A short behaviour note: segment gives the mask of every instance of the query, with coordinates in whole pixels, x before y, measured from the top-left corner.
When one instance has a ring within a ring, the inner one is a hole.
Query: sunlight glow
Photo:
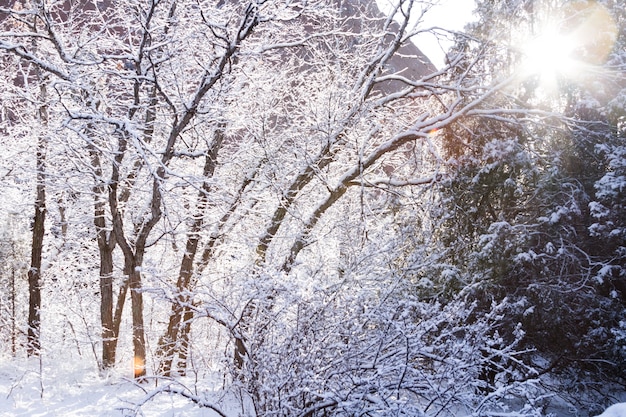
[[[615,22],[607,9],[594,2],[572,3],[559,10],[542,10],[538,12],[539,19],[535,23],[534,36],[522,40],[516,48],[522,55],[521,73],[523,78],[537,77],[541,90],[548,91],[557,89],[561,80],[579,83],[598,78],[598,72],[613,48],[617,35],[617,28]]]
[[[558,76],[567,77],[571,77],[575,75],[576,71],[580,69],[579,64],[574,58],[574,52],[577,47],[575,40],[572,36],[567,36],[559,33],[553,28],[546,28],[541,35],[533,39],[526,44],[523,49],[524,59],[524,72],[528,75],[538,75],[543,82],[555,83]]]
[[[145,364],[144,362],[141,358],[135,357],[133,359],[133,364],[134,378],[137,378],[144,375],[145,373]]]

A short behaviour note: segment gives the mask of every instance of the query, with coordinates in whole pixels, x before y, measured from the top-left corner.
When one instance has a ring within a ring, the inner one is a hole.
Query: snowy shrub
[[[513,407],[521,408],[520,415],[537,415],[537,410],[525,397],[534,387],[536,372],[525,364],[525,354],[517,349],[524,334],[520,327],[504,337],[498,332],[506,306],[496,305],[486,314],[477,315],[473,307],[460,300],[444,305],[435,302],[423,302],[403,292],[389,291],[374,297],[355,294],[354,287],[347,285],[343,288],[319,293],[274,313],[265,324],[264,332],[247,341],[251,349],[243,373],[243,386],[253,399],[257,416],[354,416],[358,415],[401,416],[432,416],[451,413],[456,410],[483,415],[496,410],[503,411]]]

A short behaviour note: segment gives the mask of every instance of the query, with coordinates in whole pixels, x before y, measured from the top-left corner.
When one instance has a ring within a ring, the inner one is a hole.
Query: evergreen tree
[[[590,381],[602,386],[599,376],[618,379],[623,368],[624,272],[624,160],[623,73],[624,17],[616,2],[580,2],[567,6],[565,2],[505,1],[479,1],[480,22],[469,29],[474,38],[483,42],[459,41],[456,49],[467,77],[478,77],[486,71],[490,77],[517,76],[516,88],[491,97],[485,106],[500,108],[500,114],[469,112],[442,133],[442,146],[448,158],[448,176],[440,185],[440,205],[433,212],[441,221],[436,269],[430,272],[439,281],[427,291],[446,301],[458,293],[486,308],[493,302],[507,300],[510,308],[507,318],[509,331],[521,322],[526,333],[525,344],[550,360],[544,370],[593,372]],[[533,42],[519,40],[540,38],[547,27],[573,39],[581,31],[592,37],[574,47],[573,74],[555,66],[553,73],[547,73],[548,61],[541,68],[528,67],[533,52],[524,49]],[[490,52],[477,60],[479,48]],[[467,91],[465,100],[471,99],[472,91]]]

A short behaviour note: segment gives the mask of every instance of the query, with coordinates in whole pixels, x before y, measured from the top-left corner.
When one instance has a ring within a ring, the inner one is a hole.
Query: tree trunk
[[[13,356],[17,355],[16,354],[17,328],[16,321],[16,291],[15,284],[16,282],[15,265],[12,265],[10,287],[11,285],[11,351]],[[15,256],[15,253],[12,254]]]
[[[143,378],[146,374],[146,357],[143,314],[143,299],[141,278],[141,274],[139,267],[135,267],[130,271],[129,278],[129,285],[131,293],[132,324],[133,334],[133,338],[134,358],[133,362],[134,368],[134,378]]]
[[[181,327],[180,342],[179,344],[180,346],[178,354],[179,357],[178,362],[178,371],[181,376],[186,376],[187,362],[188,356],[191,325],[194,315],[194,310],[190,307],[188,305],[185,309],[183,316],[183,322]]]
[[[93,188],[94,196],[94,223],[96,230],[100,261],[100,288],[101,304],[100,308],[102,333],[102,361],[100,366],[102,370],[111,369],[115,363],[117,340],[119,332],[119,324],[115,327],[113,313],[113,253],[116,243],[114,232],[107,229],[106,218],[106,203],[104,199],[106,190],[102,177],[103,173],[98,152],[94,146],[90,145],[89,149],[93,168],[96,175],[96,184]],[[118,299],[118,308],[123,308],[126,290],[124,290],[122,299]]]
[[[188,239],[184,256],[181,265],[177,287],[178,294],[173,302],[167,329],[165,334],[161,337],[157,351],[157,356],[162,358],[159,367],[159,374],[170,377],[173,360],[176,353],[179,333],[181,329],[181,322],[184,316],[185,304],[189,302],[189,294],[187,293],[190,279],[193,269],[193,260],[197,250],[198,237]]]
[[[210,190],[209,184],[205,181],[199,191],[195,215],[187,236],[187,240],[176,286],[177,294],[173,303],[168,325],[166,332],[159,340],[156,356],[162,358],[159,367],[159,374],[170,377],[174,357],[182,345],[178,344],[178,338],[187,339],[193,312],[188,305],[192,300],[190,295],[192,278],[194,271],[194,260],[198,250],[199,235],[204,224],[204,212]],[[213,143],[206,155],[203,171],[203,176],[205,180],[213,176],[217,163],[217,157],[222,145],[224,138],[223,130],[226,126],[221,123],[216,130]],[[180,363],[187,362],[181,358]],[[186,354],[182,354],[186,359]]]
[[[105,370],[113,367],[115,363],[116,348],[117,342],[117,334],[114,330],[113,315],[113,249],[110,245],[100,246],[100,280],[101,302],[102,349],[102,369]]]
[[[41,296],[41,272],[44,231],[46,209],[45,204],[45,190],[43,170],[45,159],[43,145],[40,140],[40,147],[37,153],[37,161],[38,171],[37,175],[38,181],[34,207],[35,211],[33,221],[32,240],[31,261],[30,268],[28,272],[29,296],[28,337],[27,352],[29,356],[34,355],[38,355],[40,347],[40,318]]]
[[[34,214],[32,231],[31,264],[28,272],[29,300],[28,330],[27,353],[30,356],[39,354],[40,346],[40,319],[41,297],[41,273],[43,242],[45,230],[46,207],[45,180],[46,138],[40,135],[38,142],[36,158],[36,167],[37,171],[36,176],[36,195],[34,205]],[[45,103],[40,106],[39,111],[40,122],[42,127],[47,126],[48,115],[45,102],[46,98],[46,89],[44,81],[41,81],[41,100]]]

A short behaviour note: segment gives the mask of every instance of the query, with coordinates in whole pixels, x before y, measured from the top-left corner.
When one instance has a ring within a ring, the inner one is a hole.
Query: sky
[[[424,28],[428,27],[435,26],[450,30],[462,30],[465,24],[475,19],[473,12],[475,5],[474,0],[429,0],[436,4],[424,15],[424,22],[419,26]],[[443,67],[445,59],[445,52],[453,43],[449,41],[439,40],[433,35],[429,33],[424,33],[415,37],[414,41],[420,50],[429,57],[435,66],[439,68]],[[394,0],[376,0],[381,10],[385,11]],[[418,7],[421,2],[417,1]]]

